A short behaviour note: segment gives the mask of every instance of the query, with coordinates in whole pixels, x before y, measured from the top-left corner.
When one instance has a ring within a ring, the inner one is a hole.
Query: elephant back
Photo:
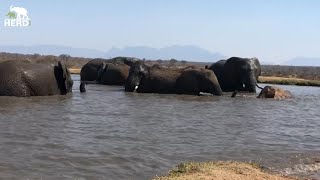
[[[129,72],[130,67],[128,65],[124,64],[106,63],[105,68],[103,71],[103,74],[101,75],[99,83],[109,85],[124,85],[127,78],[128,78]]]
[[[221,60],[217,61],[218,62],[212,64],[208,69],[212,70],[215,74],[221,86],[223,86],[224,82],[224,66],[227,61],[228,60]]]
[[[163,94],[171,93],[175,93],[176,91],[175,87],[176,81],[181,72],[176,69],[167,68],[163,68],[157,69],[159,68],[155,69],[150,69],[147,74],[145,74],[142,76],[140,84],[137,90],[137,92],[142,93],[165,93]]]
[[[50,95],[61,94],[55,74],[55,66],[53,65],[46,64],[32,63],[24,61],[7,61],[0,64],[0,95],[13,96],[43,96]]]
[[[102,59],[94,59],[90,61],[83,66],[80,73],[81,81],[96,81],[98,77],[98,72],[100,67],[101,69],[102,64],[106,62],[106,60]]]

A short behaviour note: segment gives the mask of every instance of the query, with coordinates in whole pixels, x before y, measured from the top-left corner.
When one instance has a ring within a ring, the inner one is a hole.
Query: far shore
[[[306,86],[315,86],[320,87],[320,81],[318,80],[311,80],[295,78],[277,77],[269,76],[271,77],[265,76],[260,76],[258,80],[259,83],[274,84],[289,85]]]
[[[273,84],[290,85],[307,86],[315,86],[320,87],[320,81],[318,80],[313,80],[294,78],[281,77],[267,76],[260,76],[258,80],[259,83]],[[81,69],[79,68],[70,68],[69,70],[71,74],[80,74]]]
[[[81,70],[80,68],[69,68],[70,73],[73,74],[80,74]]]
[[[152,179],[155,180],[196,180],[200,179],[207,180],[213,180],[211,179],[218,180],[293,180],[297,179],[293,177],[288,177],[276,174],[272,174],[264,171],[258,165],[251,163],[222,161],[218,162],[193,162],[183,163],[177,166],[166,175],[164,176],[157,176]]]

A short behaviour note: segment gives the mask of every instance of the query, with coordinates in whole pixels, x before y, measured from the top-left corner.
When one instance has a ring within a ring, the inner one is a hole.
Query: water
[[[266,166],[270,170],[285,174],[316,176],[320,168],[320,130],[320,88],[310,87],[281,86],[291,91],[297,98],[281,101],[256,99],[252,97],[238,97],[234,99],[227,97],[170,95],[124,93],[122,87],[115,87],[96,85],[88,85],[86,94],[79,94],[79,76],[72,76],[75,81],[73,94],[68,96],[36,97],[28,98],[0,97],[0,179],[50,180],[57,179],[149,179],[157,175],[162,175],[179,163],[192,160],[200,161],[213,160],[229,160],[254,161]]]

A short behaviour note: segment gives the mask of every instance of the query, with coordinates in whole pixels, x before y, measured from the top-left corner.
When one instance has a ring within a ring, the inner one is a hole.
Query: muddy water
[[[232,99],[228,97],[168,95],[125,93],[121,87],[89,85],[86,94],[80,94],[78,90],[79,81],[75,81],[74,94],[66,96],[22,98],[0,97],[0,179],[91,179],[148,179],[156,175],[162,175],[178,163],[191,160],[201,161],[208,160],[238,160],[258,162],[272,170],[286,174],[304,174],[316,176],[320,168],[320,131],[320,88],[288,86],[283,87],[291,91],[297,98],[284,101],[264,100],[259,100],[252,97],[243,96]],[[79,76],[73,76],[73,80],[79,80]]]

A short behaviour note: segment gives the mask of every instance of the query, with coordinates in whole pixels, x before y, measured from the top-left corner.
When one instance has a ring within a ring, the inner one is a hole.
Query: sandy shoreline
[[[183,163],[177,166],[172,170],[167,175],[153,178],[153,180],[196,180],[200,179],[205,180],[265,180],[295,180],[296,178],[291,177],[287,177],[275,174],[268,173],[263,171],[258,165],[250,163],[235,162],[225,161],[227,162],[222,161],[218,162],[201,162],[203,163],[195,162]]]

